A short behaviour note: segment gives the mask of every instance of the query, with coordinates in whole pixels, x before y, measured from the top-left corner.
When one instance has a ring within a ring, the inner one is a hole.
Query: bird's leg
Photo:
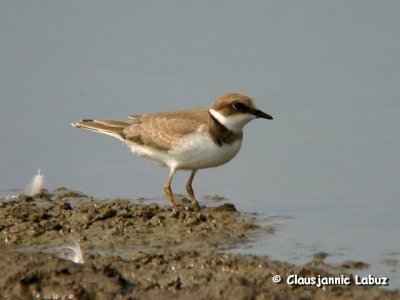
[[[164,188],[165,193],[168,199],[173,207],[174,210],[177,210],[177,206],[175,201],[173,195],[171,188],[171,182],[173,177],[175,173],[175,170],[171,170],[165,185]]]
[[[195,175],[197,170],[193,170],[188,180],[186,185],[186,189],[190,197],[195,211],[199,211],[200,209],[200,207],[196,199],[193,191],[192,186],[193,179]]]

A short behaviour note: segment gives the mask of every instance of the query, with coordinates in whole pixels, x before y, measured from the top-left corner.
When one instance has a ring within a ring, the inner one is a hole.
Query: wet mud
[[[10,199],[0,199],[0,299],[353,299],[400,299],[400,292],[382,289],[375,286],[347,285],[328,285],[321,287],[306,285],[287,285],[286,280],[292,273],[304,277],[328,277],[344,275],[351,277],[348,269],[353,266],[349,261],[340,266],[332,266],[324,262],[325,253],[317,253],[311,262],[301,267],[271,260],[266,257],[231,254],[228,250],[250,242],[263,235],[274,234],[273,227],[258,225],[256,215],[237,212],[233,204],[225,203],[210,209],[204,208],[199,212],[193,212],[183,199],[179,211],[175,212],[170,207],[153,204],[135,203],[122,199],[100,201],[65,188],[60,188],[50,193],[43,193],[35,197],[21,196]],[[70,256],[60,253],[61,248],[79,242],[83,255],[83,260],[74,262]],[[273,276],[280,274],[283,281],[279,284],[273,282]]]

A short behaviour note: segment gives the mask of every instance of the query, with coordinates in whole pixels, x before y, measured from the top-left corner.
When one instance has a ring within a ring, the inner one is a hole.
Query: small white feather
[[[73,261],[75,263],[79,264],[83,264],[84,262],[83,258],[83,254],[79,243],[77,239],[73,238],[71,238],[71,239],[74,244],[72,245],[67,245],[56,248],[56,252],[60,253],[59,254],[59,257]]]
[[[25,193],[26,195],[33,196],[40,194],[43,190],[44,189],[45,179],[44,175],[41,174],[40,169],[38,169],[38,174],[33,178],[31,182],[27,187]]]

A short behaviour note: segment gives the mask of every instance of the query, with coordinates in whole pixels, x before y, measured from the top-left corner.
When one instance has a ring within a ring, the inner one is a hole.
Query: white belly
[[[176,170],[192,170],[216,167],[224,164],[231,160],[239,151],[240,147],[242,144],[242,140],[240,139],[231,144],[224,144],[221,146],[216,145],[211,139],[207,133],[198,132],[184,138],[169,151],[159,151],[146,146],[134,144],[128,144],[132,152],[140,156],[142,156],[165,167]]]
[[[174,148],[167,152],[156,150],[145,146],[134,144],[128,144],[132,152],[136,154],[144,157],[171,169],[180,170],[189,170],[215,167],[226,163],[236,155],[240,149],[242,140],[240,139],[231,144],[224,144],[221,146],[216,145],[211,139],[207,133],[198,132],[184,138],[174,146]]]
[[[171,157],[173,157],[176,164],[176,169],[198,169],[214,167],[224,164],[231,160],[238,152],[241,146],[242,140],[240,139],[231,144],[224,144],[221,146],[216,145],[206,133],[195,133],[183,139],[170,153]]]

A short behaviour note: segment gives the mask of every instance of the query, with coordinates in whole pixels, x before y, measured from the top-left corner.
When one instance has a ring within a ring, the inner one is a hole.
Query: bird
[[[194,193],[192,186],[193,180],[198,170],[220,166],[228,162],[239,152],[243,138],[243,128],[248,122],[259,118],[273,120],[272,116],[258,109],[249,95],[239,92],[229,92],[218,97],[210,108],[203,108],[136,115],[131,115],[128,122],[116,120],[100,119],[84,119],[70,124],[74,127],[96,132],[114,137],[128,146],[133,153],[148,159],[169,169],[169,174],[164,187],[164,192],[174,211],[178,209],[171,187],[171,183],[174,175],[178,170],[185,170],[191,172],[186,185],[186,189],[191,200],[193,210],[199,211],[200,207]]]

